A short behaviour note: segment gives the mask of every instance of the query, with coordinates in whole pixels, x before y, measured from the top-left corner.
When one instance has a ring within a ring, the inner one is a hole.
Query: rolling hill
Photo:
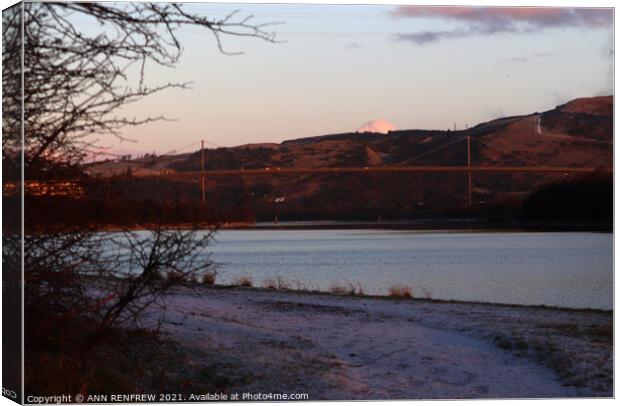
[[[497,119],[461,131],[419,130],[392,131],[387,134],[365,133],[345,133],[287,140],[278,144],[249,144],[231,148],[209,149],[205,151],[207,170],[278,167],[294,167],[313,168],[325,167],[406,165],[467,165],[467,148],[464,137],[471,136],[471,165],[517,166],[563,166],[612,168],[613,162],[613,96],[576,99],[545,112]],[[467,183],[465,174],[413,174],[388,175],[361,174],[297,175],[270,177],[243,177],[207,179],[208,210],[225,216],[240,213],[253,219],[269,219],[278,210],[281,219],[311,219],[410,218],[445,215],[463,210],[466,204]],[[474,206],[478,208],[506,206],[517,207],[527,195],[541,186],[558,180],[558,175],[522,174],[475,174],[473,181]],[[107,161],[88,165],[84,168],[93,176],[103,178],[124,175],[157,175],[164,173],[201,170],[201,151],[186,154],[141,158],[125,162]],[[200,199],[199,179],[166,181],[176,200],[196,201]],[[126,197],[136,200],[153,198],[153,190],[147,186],[147,180],[133,179],[132,183],[144,186]],[[276,206],[274,197],[283,197]]]

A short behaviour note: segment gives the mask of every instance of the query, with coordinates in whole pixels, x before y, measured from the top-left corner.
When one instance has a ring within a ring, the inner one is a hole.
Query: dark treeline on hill
[[[236,181],[209,185],[206,204],[201,203],[199,186],[194,183],[140,179],[128,180],[82,182],[79,196],[26,195],[25,204],[30,214],[26,220],[31,230],[41,226],[76,227],[87,226],[101,229],[139,226],[152,223],[201,226],[206,224],[271,222],[277,217],[279,221],[310,221],[314,220],[361,221],[474,219],[480,223],[489,223],[508,226],[580,228],[589,227],[611,229],[613,214],[613,180],[609,172],[598,172],[589,175],[572,177],[561,181],[550,181],[527,195],[504,194],[503,198],[485,201],[483,192],[475,192],[472,208],[468,207],[464,175],[444,174],[425,175],[433,178],[416,183],[414,176],[387,177],[350,174],[325,179],[311,178],[301,175],[290,183],[291,189],[303,182],[314,182],[320,190],[309,196],[295,199],[274,199],[286,194],[286,185]],[[488,174],[487,184],[502,181]]]
[[[563,181],[544,186],[530,194],[521,207],[518,218],[525,223],[596,223],[612,225],[613,221],[613,176],[608,173],[594,173],[594,174],[570,181]]]
[[[31,230],[57,228],[92,228],[96,229],[141,227],[151,224],[189,225],[212,224],[230,221],[253,221],[254,215],[248,212],[235,200],[230,190],[224,192],[219,198],[230,202],[230,206],[223,205],[214,210],[212,205],[203,205],[198,197],[188,198],[181,190],[187,186],[176,182],[144,180],[119,181],[92,179],[82,180],[72,186],[69,193],[47,193],[36,191],[25,194],[24,202],[28,215],[25,219],[27,228]],[[5,205],[19,199],[19,194],[5,197]]]

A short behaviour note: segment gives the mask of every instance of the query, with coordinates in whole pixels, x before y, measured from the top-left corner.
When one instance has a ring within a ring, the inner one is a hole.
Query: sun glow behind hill
[[[391,123],[382,119],[378,119],[380,120],[376,120],[364,123],[357,131],[359,133],[379,133],[386,134],[391,131],[395,131],[396,127]]]

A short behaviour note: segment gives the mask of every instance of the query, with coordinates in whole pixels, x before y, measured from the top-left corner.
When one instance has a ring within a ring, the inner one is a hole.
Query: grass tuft
[[[217,273],[214,271],[210,271],[212,272],[205,272],[202,276],[202,283],[208,285],[214,285],[215,283]]]
[[[263,287],[268,289],[279,290],[288,290],[290,289],[290,285],[282,277],[278,276],[276,279],[270,278],[263,281]]]
[[[349,283],[347,287],[334,284],[330,288],[330,292],[334,294],[340,295],[363,296],[364,294],[363,286],[358,282],[354,283]]]
[[[424,287],[421,288],[421,289],[423,297],[428,300],[431,300],[432,298],[432,294],[433,294],[432,290]]]
[[[166,273],[166,278],[168,282],[173,283],[178,283],[182,282],[186,279],[184,275],[180,272],[174,271],[171,270]]]
[[[253,286],[253,282],[251,278],[246,276],[243,276],[236,280],[234,284],[237,286],[246,287],[251,287]]]
[[[363,296],[364,292],[363,287],[360,282],[357,282],[354,284],[349,283],[349,288],[348,293],[353,296]]]

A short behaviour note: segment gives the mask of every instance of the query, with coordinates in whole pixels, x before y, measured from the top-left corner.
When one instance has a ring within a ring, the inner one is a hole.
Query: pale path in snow
[[[213,365],[232,382],[231,391],[258,393],[308,393],[310,399],[518,398],[584,396],[611,396],[611,345],[594,344],[590,336],[564,333],[564,324],[578,331],[611,322],[611,312],[595,312],[494,305],[401,300],[262,290],[212,288],[198,286],[180,288],[171,296],[163,331],[195,352],[193,367]],[[551,367],[564,360],[563,355],[580,362],[573,365],[559,365],[572,373],[562,377]]]

